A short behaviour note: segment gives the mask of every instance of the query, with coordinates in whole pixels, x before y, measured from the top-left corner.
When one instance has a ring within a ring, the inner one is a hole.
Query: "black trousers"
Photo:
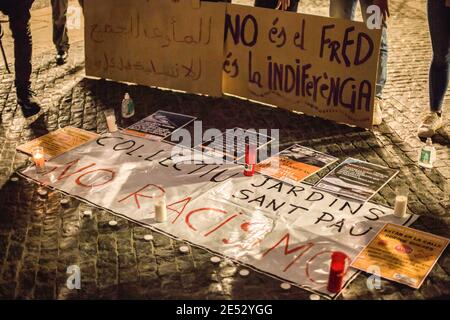
[[[276,6],[278,2],[278,0],[255,0],[254,5],[256,7],[270,8],[274,9]],[[290,6],[288,7],[288,11],[297,12],[298,8],[299,0],[291,0]]]
[[[32,53],[32,41],[29,20],[30,22],[30,9],[34,0],[0,0],[0,11],[8,16],[9,24],[14,42],[15,70],[15,83],[18,95],[23,94],[28,91],[30,84],[30,79],[32,67],[31,63]]]

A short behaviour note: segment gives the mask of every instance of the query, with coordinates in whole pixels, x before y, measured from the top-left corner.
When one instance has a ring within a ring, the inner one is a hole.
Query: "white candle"
[[[116,120],[115,115],[111,114],[107,116],[106,115],[106,119],[109,132],[113,133],[114,131],[115,133],[118,129],[116,122]]]
[[[164,197],[160,199],[155,203],[155,220],[160,223],[165,222],[167,219],[167,212],[165,199]]]
[[[400,196],[396,196],[395,201],[394,211],[394,215],[400,218],[403,217],[406,213],[407,207],[408,197],[403,195],[398,195]]]

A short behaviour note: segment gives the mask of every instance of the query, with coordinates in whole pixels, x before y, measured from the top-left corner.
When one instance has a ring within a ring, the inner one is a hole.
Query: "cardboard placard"
[[[381,277],[404,284],[416,289],[420,288],[423,282],[449,243],[449,239],[441,237],[428,233],[394,224],[388,223],[383,227],[373,239],[358,255],[352,263],[351,266],[366,272],[374,267],[378,267],[380,272]]]
[[[215,96],[220,96],[222,92],[223,28],[224,28],[225,4],[215,3],[205,3],[194,9],[192,0],[181,0],[177,1],[159,0],[148,1],[144,0],[91,0],[85,2],[85,37],[86,75],[135,83],[144,85],[161,87]]]
[[[369,129],[372,125],[374,96],[381,34],[381,30],[369,30],[363,23],[254,7],[234,5],[228,5],[225,26],[224,92],[268,104],[320,117]]]

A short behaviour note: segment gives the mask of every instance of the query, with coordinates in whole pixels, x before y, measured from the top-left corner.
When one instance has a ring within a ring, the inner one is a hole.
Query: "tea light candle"
[[[113,227],[117,226],[118,222],[117,224],[117,221],[113,220],[110,220],[109,223],[110,226]]]
[[[247,269],[243,269],[239,271],[240,276],[245,277],[249,275],[250,273],[251,272]]]
[[[165,222],[167,219],[167,214],[166,203],[164,195],[159,199],[158,198],[155,204],[155,220],[160,223]]]
[[[179,248],[180,252],[184,253],[188,253],[189,251],[189,247],[187,246],[182,246]]]
[[[210,258],[210,261],[215,264],[220,262],[221,260],[221,258],[216,256],[214,256]]]
[[[291,289],[291,285],[288,283],[281,283],[280,286],[283,290],[287,290]]]

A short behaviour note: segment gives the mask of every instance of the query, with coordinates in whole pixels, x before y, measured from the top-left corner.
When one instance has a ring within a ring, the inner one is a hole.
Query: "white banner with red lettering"
[[[342,199],[326,193],[313,190],[309,184],[292,185],[257,174],[253,177],[244,177],[242,165],[228,164],[183,163],[179,158],[171,158],[172,145],[117,133],[106,135],[55,158],[47,163],[46,172],[38,175],[32,166],[22,172],[26,177],[80,198],[131,220],[243,263],[252,268],[330,298],[337,296],[326,290],[331,252],[342,251],[352,260],[386,222],[407,225],[411,224],[417,217],[409,215],[401,219],[394,216],[392,209],[369,202],[363,204]],[[166,196],[168,219],[166,223],[157,223],[154,218],[154,209],[153,197]],[[346,276],[347,283],[352,279],[356,272],[350,269]]]

